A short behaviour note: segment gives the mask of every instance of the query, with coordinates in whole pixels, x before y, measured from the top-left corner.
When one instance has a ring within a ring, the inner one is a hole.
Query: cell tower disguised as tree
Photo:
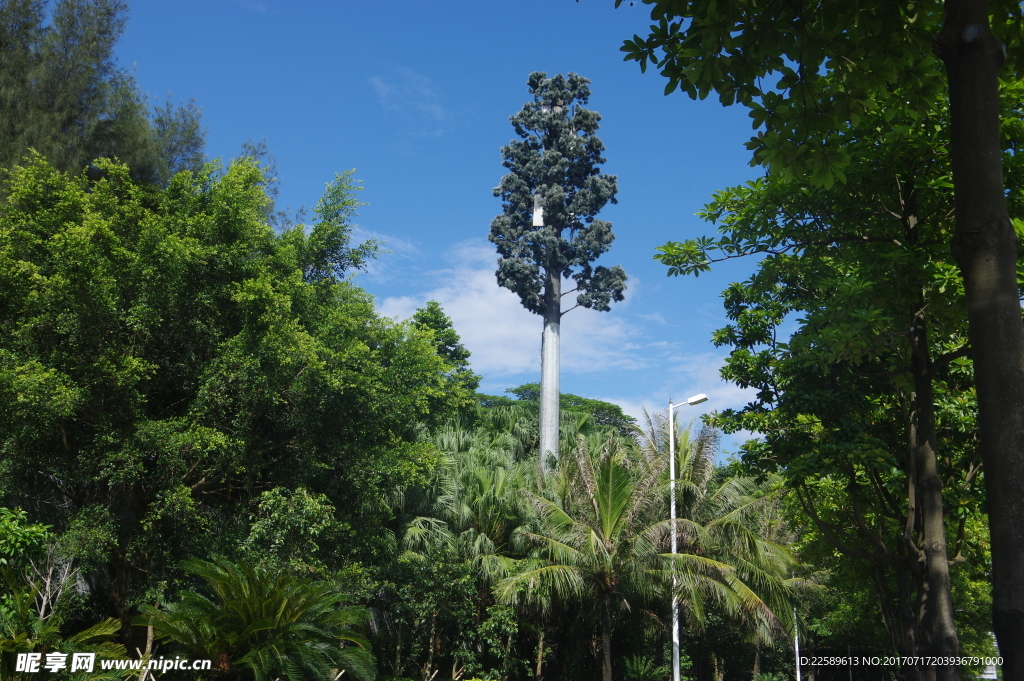
[[[492,220],[489,238],[498,247],[497,283],[517,293],[526,309],[543,317],[541,394],[540,399],[540,449],[542,462],[558,456],[559,386],[559,333],[561,316],[578,306],[608,312],[610,302],[623,300],[626,276],[621,267],[593,266],[593,262],[609,248],[614,238],[610,223],[594,218],[608,202],[616,203],[617,177],[600,173],[604,145],[596,136],[600,115],[583,107],[589,100],[589,80],[573,73],[547,78],[544,72],[533,72],[527,84],[534,99],[510,119],[519,138],[502,148],[503,165],[510,170],[493,193],[503,200],[503,213]],[[563,312],[562,296],[576,293],[576,305]],[[562,280],[571,278],[576,285],[569,291],[562,292]]]

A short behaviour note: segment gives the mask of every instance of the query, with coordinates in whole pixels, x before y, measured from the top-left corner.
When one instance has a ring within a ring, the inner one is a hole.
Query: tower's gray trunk
[[[561,289],[560,272],[546,268],[545,303],[544,325],[542,340],[542,365],[540,399],[540,451],[543,471],[550,470],[549,461],[552,457],[557,460],[559,453],[559,423],[560,391],[559,382],[560,360],[559,355],[561,303]]]

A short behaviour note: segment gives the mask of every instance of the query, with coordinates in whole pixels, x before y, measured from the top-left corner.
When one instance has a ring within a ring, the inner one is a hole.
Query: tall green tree
[[[1000,100],[1000,78],[1016,79],[1024,75],[1024,24],[1021,4],[1015,0],[965,0],[896,4],[880,0],[863,3],[782,1],[766,4],[752,1],[721,3],[711,0],[647,0],[656,23],[647,37],[635,36],[623,46],[627,59],[657,66],[669,81],[665,92],[679,88],[696,99],[715,91],[724,105],[739,103],[750,108],[755,128],[764,128],[748,144],[757,163],[784,177],[806,177],[822,187],[842,180],[851,157],[845,149],[845,135],[862,127],[871,116],[923,116],[948,100],[955,229],[947,236],[964,282],[978,401],[978,424],[989,502],[993,568],[993,626],[1004,655],[1006,679],[1024,680],[1024,528],[1024,498],[1018,492],[1024,477],[1024,325],[1021,321],[1017,274],[1017,237],[1007,206],[1001,155],[1000,119],[1008,102]]]
[[[437,354],[432,335],[376,316],[370,297],[343,276],[359,249],[339,237],[350,225],[338,209],[346,198],[344,179],[332,183],[318,207],[315,225],[275,232],[265,220],[265,177],[251,161],[238,162],[222,173],[212,166],[197,174],[179,172],[164,191],[137,184],[125,166],[99,159],[92,172],[64,175],[37,156],[9,176],[0,218],[0,422],[0,498],[61,531],[71,526],[88,527],[105,566],[90,576],[94,594],[109,594],[110,602],[95,604],[128,624],[139,601],[152,603],[185,557],[232,553],[245,538],[249,504],[269,488],[305,489],[317,509],[336,509],[337,561],[386,550],[379,533],[358,530],[386,516],[389,487],[413,480],[436,460],[436,448],[424,439],[421,429],[444,423],[472,394],[450,378],[453,366]]]
[[[699,273],[716,260],[763,255],[751,280],[731,286],[724,295],[731,325],[715,334],[715,342],[732,348],[724,375],[736,383],[758,389],[757,398],[742,410],[724,413],[719,422],[728,429],[751,429],[765,438],[748,446],[746,460],[756,467],[782,471],[797,491],[812,524],[842,553],[875,563],[886,574],[884,590],[898,595],[897,616],[889,618],[902,655],[956,656],[958,645],[949,567],[964,562],[964,529],[979,510],[979,464],[973,436],[975,421],[965,408],[975,405],[963,289],[944,238],[952,229],[946,130],[938,116],[919,119],[880,117],[860,135],[848,135],[848,184],[824,188],[772,176],[717,193],[703,217],[721,224],[719,236],[666,245],[659,257],[677,273]],[[787,341],[779,331],[797,314],[796,331]],[[947,532],[945,507],[954,509],[955,532]],[[907,671],[925,678],[936,671],[924,666]],[[940,673],[955,675],[955,667],[945,667]]]
[[[545,467],[549,456],[558,457],[560,320],[565,313],[578,306],[608,312],[611,301],[622,301],[626,277],[621,267],[594,266],[594,260],[607,251],[613,240],[610,223],[594,218],[608,202],[615,203],[616,177],[601,173],[603,144],[596,135],[600,115],[585,108],[590,96],[589,81],[573,73],[547,78],[544,72],[533,72],[527,81],[532,100],[510,119],[519,139],[502,148],[503,165],[509,170],[493,193],[503,201],[503,213],[492,221],[488,240],[496,244],[499,256],[497,278],[500,285],[515,292],[526,309],[543,317],[541,398],[540,403],[540,455]],[[562,297],[576,292],[576,305],[563,312]],[[562,280],[572,278],[576,287],[563,293]]]
[[[76,173],[99,157],[117,158],[130,166],[134,178],[165,186],[175,172],[184,169],[198,170],[203,164],[204,132],[200,123],[200,111],[193,101],[183,106],[163,105],[150,110],[148,98],[140,91],[130,74],[118,67],[113,52],[127,20],[127,4],[121,0],[59,0],[51,4],[45,0],[3,0],[0,4],[0,152],[0,168],[10,168],[34,148],[59,169]]]

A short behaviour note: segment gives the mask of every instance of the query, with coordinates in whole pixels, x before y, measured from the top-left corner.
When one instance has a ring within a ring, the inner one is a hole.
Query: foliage
[[[51,536],[49,527],[44,525],[29,523],[27,513],[21,509],[12,509],[0,507],[0,569],[22,568],[31,556],[41,551]]]
[[[37,156],[10,174],[0,228],[0,495],[61,530],[75,524],[79,535],[105,536],[104,571],[92,574],[93,590],[111,592],[111,613],[126,623],[136,602],[155,602],[183,557],[230,553],[249,534],[243,514],[251,498],[278,487],[326,495],[341,522],[374,526],[387,511],[384,494],[392,485],[415,480],[435,461],[435,448],[423,439],[421,428],[442,423],[470,398],[468,391],[448,378],[454,367],[436,353],[430,334],[376,316],[370,296],[336,275],[355,262],[344,248],[343,184],[334,183],[309,237],[300,224],[277,235],[265,222],[265,178],[249,160],[236,163],[221,174],[215,166],[176,175],[166,191],[136,185],[126,167],[99,159],[93,172],[68,177]],[[335,562],[387,550],[387,538],[376,531],[354,532],[353,541],[331,555]]]
[[[340,277],[353,270],[365,269],[369,260],[376,258],[380,251],[380,243],[375,240],[369,240],[355,247],[349,246],[353,226],[351,221],[357,214],[356,209],[363,204],[355,199],[356,192],[363,189],[353,177],[355,169],[336,174],[332,182],[328,183],[323,196],[314,207],[314,213],[318,220],[304,241],[296,239],[297,257],[307,282],[315,282]]]
[[[397,510],[401,555],[395,563],[385,566],[375,602],[381,624],[378,645],[395,653],[381,656],[397,675],[418,667],[425,678],[450,664],[452,671],[509,678],[521,667],[516,644],[524,626],[516,612],[492,602],[490,586],[510,572],[513,562],[509,556],[511,535],[521,521],[520,494],[530,483],[531,473],[537,464],[527,456],[535,446],[537,434],[535,415],[520,407],[500,407],[481,411],[472,430],[454,422],[436,431],[432,438],[446,458],[425,484],[404,490]]]
[[[389,567],[385,578],[378,583],[378,593],[373,604],[378,613],[379,631],[376,644],[380,653],[382,666],[387,665],[394,675],[420,672],[427,679],[440,668],[443,660],[450,661],[452,671],[460,669],[479,670],[477,643],[476,599],[477,593],[475,576],[470,565],[454,556],[438,551],[427,557],[408,553]],[[394,651],[386,656],[383,650]]]
[[[497,245],[499,254],[498,284],[516,292],[526,309],[544,315],[547,303],[542,294],[549,271],[557,278],[571,276],[577,285],[577,306],[607,311],[611,301],[621,301],[626,276],[621,268],[592,267],[591,263],[609,248],[613,239],[611,224],[594,218],[608,202],[615,203],[616,177],[601,174],[603,144],[596,136],[600,115],[583,107],[590,97],[588,80],[572,73],[548,78],[541,72],[532,73],[527,83],[534,100],[525,104],[523,110],[510,119],[520,139],[502,148],[503,165],[510,170],[493,193],[503,201],[503,213],[492,221],[489,239]],[[543,227],[533,227],[534,195],[543,213]],[[569,239],[562,237],[565,230],[569,231]]]
[[[656,666],[652,659],[648,657],[633,657],[625,659],[624,664],[626,671],[626,679],[629,681],[660,681],[665,678],[670,674],[670,669],[664,666]]]
[[[111,640],[121,627],[120,622],[109,618],[68,637],[61,637],[59,622],[52,617],[55,608],[50,608],[48,614],[40,611],[38,598],[40,585],[21,581],[11,569],[4,569],[2,576],[8,593],[0,605],[0,677],[7,681],[28,681],[41,678],[66,678],[72,681],[107,681],[124,677],[125,672],[103,671],[95,664],[93,672],[41,672],[33,673],[16,671],[15,661],[18,653],[55,651],[67,654],[78,653],[94,653],[97,658],[114,659],[125,659],[127,649]]]
[[[117,158],[130,165],[134,179],[166,186],[173,174],[182,169],[199,170],[203,162],[204,133],[200,123],[200,111],[193,101],[178,107],[168,102],[149,111],[149,103],[130,75],[116,65],[113,49],[126,24],[127,4],[121,0],[58,0],[50,8],[45,0],[9,0],[0,4],[0,35],[4,67],[0,73],[0,109],[5,113],[0,128],[0,167],[9,168],[21,161],[30,148],[38,151],[60,170],[76,173],[97,157]]]
[[[714,421],[728,431],[748,429],[764,436],[744,446],[744,461],[754,469],[781,471],[802,500],[809,546],[818,541],[851,557],[876,563],[870,570],[847,561],[807,558],[840,580],[847,574],[858,589],[840,589],[853,603],[868,598],[878,606],[886,631],[871,625],[872,645],[904,650],[928,643],[925,628],[933,615],[919,598],[911,605],[911,593],[925,589],[923,522],[928,512],[919,446],[926,445],[938,452],[951,558],[963,573],[952,578],[954,600],[964,604],[962,588],[975,593],[974,579],[987,568],[979,517],[984,496],[975,433],[975,404],[963,286],[946,243],[953,229],[947,128],[942,110],[933,117],[864,116],[864,133],[846,135],[847,148],[854,158],[846,167],[849,184],[828,189],[771,176],[719,192],[700,215],[720,226],[719,235],[664,245],[658,257],[675,274],[699,274],[718,261],[753,255],[761,258],[752,277],[724,292],[730,325],[714,333],[715,343],[732,348],[722,375],[741,386],[756,388],[757,396],[744,409],[723,411]],[[979,645],[976,615],[986,609],[988,596],[957,608],[958,618],[967,628],[964,649]],[[1006,144],[1019,145],[1020,115],[1012,117]],[[1008,152],[1003,159],[1011,172],[1020,172],[1020,158]],[[1010,205],[1019,211],[1021,192],[1009,190]],[[850,636],[827,636],[822,639],[848,643]],[[929,444],[930,421],[940,434]],[[850,607],[835,600],[833,615]]]
[[[480,377],[471,370],[469,363],[470,352],[463,344],[450,319],[436,301],[430,300],[423,308],[417,309],[412,319],[413,324],[420,330],[428,330],[433,333],[438,355],[448,361],[454,368],[451,374],[452,379],[471,391],[475,391],[479,385]]]
[[[1024,679],[1024,629],[1019,622],[1024,609],[1022,503],[1017,490],[1024,475],[1024,429],[1012,416],[1024,409],[1024,327],[1020,322],[1017,236],[1002,168],[1007,142],[1002,120],[1019,112],[1019,97],[999,96],[1000,81],[1012,84],[1024,75],[1022,4],[1016,1],[946,0],[942,3],[826,2],[809,4],[787,0],[777,3],[647,0],[657,21],[647,38],[636,36],[621,48],[644,68],[651,62],[669,79],[667,93],[678,87],[701,99],[715,89],[724,104],[740,103],[749,108],[759,134],[748,143],[755,164],[764,164],[778,180],[794,179],[825,189],[844,183],[857,157],[849,152],[852,142],[877,130],[878,121],[899,127],[927,122],[947,127],[955,226],[944,230],[963,280],[977,398],[979,457],[985,466],[993,565],[993,628],[1002,645],[1008,678]],[[927,646],[941,646],[940,656],[957,654],[950,604],[943,587],[933,606],[942,614],[925,626]],[[929,555],[923,568],[945,586],[945,549],[940,524],[924,513],[920,550]],[[938,508],[936,460],[930,459],[913,494],[933,512]],[[915,355],[927,374],[932,359],[920,355],[922,331],[916,327]],[[931,389],[917,380],[915,394],[925,406],[931,403]],[[937,669],[943,679],[955,679],[959,672],[949,665]],[[917,425],[932,439],[932,417]],[[1018,144],[1010,144],[1010,155],[1016,156]],[[681,253],[685,261],[698,252]],[[942,631],[930,629],[943,620]]]
[[[375,663],[367,641],[355,628],[365,624],[366,612],[361,608],[343,605],[347,596],[338,593],[332,585],[220,559],[213,562],[193,560],[184,563],[187,570],[203,579],[210,595],[192,591],[183,592],[177,601],[159,609],[146,605],[137,623],[153,626],[155,639],[168,639],[184,647],[194,658],[212,659],[220,678],[253,678],[257,681],[279,678],[289,681],[313,681],[333,676],[332,670],[341,670],[360,680],[372,680],[375,676]]]
[[[847,181],[845,167],[858,157],[846,147],[845,138],[849,130],[869,128],[876,117],[891,122],[897,115],[919,120],[935,113],[945,101],[945,66],[932,48],[933,37],[941,31],[943,19],[940,3],[891,3],[881,0],[864,3],[821,2],[811,4],[787,1],[764,5],[751,0],[723,3],[712,0],[643,0],[653,6],[651,33],[625,41],[621,50],[645,71],[649,63],[667,79],[666,94],[678,89],[696,100],[715,92],[723,105],[739,104],[748,108],[756,134],[746,145],[753,151],[752,164],[766,165],[780,179],[803,178],[811,185],[829,187]],[[1023,72],[1021,5],[1014,0],[989,2],[994,37],[1007,46],[1008,63],[1001,73],[1010,78]]]
[[[657,448],[647,448],[645,457],[630,457],[624,444],[613,436],[579,437],[572,459],[567,458],[553,486],[553,496],[529,495],[537,514],[535,520],[515,533],[524,547],[532,547],[516,572],[498,584],[497,593],[502,602],[530,604],[544,612],[557,603],[571,604],[600,622],[603,678],[612,678],[612,633],[617,621],[642,608],[650,608],[670,594],[679,599],[696,627],[712,605],[729,613],[754,620],[770,628],[785,614],[784,571],[790,560],[786,551],[758,537],[749,523],[764,502],[751,482],[734,478],[707,497],[706,478],[680,494],[694,493],[691,505],[679,520],[681,547],[678,553],[666,552],[671,524],[664,519],[666,463]],[[687,466],[692,470],[713,469],[706,451],[697,451]],[[774,614],[766,603],[777,606]]]
[[[563,413],[567,412],[576,415],[589,417],[595,425],[612,427],[623,437],[630,437],[636,430],[636,419],[624,413],[620,406],[599,400],[582,397],[567,393],[560,393],[560,408]],[[540,385],[536,383],[529,383],[505,391],[516,396],[518,401],[534,405],[538,404],[540,397]]]
[[[242,555],[251,563],[276,571],[290,570],[298,574],[323,573],[334,547],[342,543],[342,538],[352,530],[336,519],[336,510],[324,494],[312,495],[304,487],[292,491],[278,486],[261,494],[250,526],[249,535],[240,547]]]

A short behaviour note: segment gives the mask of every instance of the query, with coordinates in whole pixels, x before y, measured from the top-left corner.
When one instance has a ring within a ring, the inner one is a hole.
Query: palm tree
[[[521,522],[521,487],[531,484],[537,428],[535,415],[519,405],[480,409],[471,423],[459,418],[434,432],[432,438],[443,458],[424,484],[396,491],[393,497],[398,524],[396,535],[402,552],[393,567],[399,577],[394,589],[382,589],[376,602],[375,617],[384,633],[381,639],[395,654],[384,656],[397,676],[411,663],[409,655],[415,651],[427,651],[421,667],[427,678],[444,659],[452,662],[454,668],[484,658],[506,660],[506,656],[483,652],[484,639],[465,626],[465,620],[455,613],[466,609],[466,593],[453,588],[452,599],[423,594],[423,601],[399,603],[395,596],[402,586],[418,589],[421,584],[400,566],[421,565],[423,576],[447,565],[453,574],[473,573],[476,596],[469,608],[483,615],[493,603],[490,586],[508,574],[515,564],[507,554],[512,532]],[[486,643],[486,650],[494,649],[492,643]]]
[[[137,624],[153,626],[155,639],[169,639],[185,647],[194,657],[212,659],[217,674],[225,678],[253,677],[257,681],[280,679],[290,681],[309,681],[333,678],[342,670],[362,681],[375,678],[375,663],[365,638],[353,629],[366,621],[365,608],[340,606],[341,595],[330,583],[305,580],[286,573],[274,573],[247,565],[237,565],[221,559],[214,562],[192,560],[185,563],[186,569],[204,580],[213,597],[189,590],[181,594],[180,600],[161,609],[145,606]]]
[[[693,426],[682,427],[675,422],[676,455],[677,537],[679,555],[701,553],[728,564],[743,584],[751,588],[768,607],[733,614],[744,614],[743,623],[752,629],[755,638],[764,641],[778,638],[783,628],[791,629],[793,624],[791,616],[793,589],[809,588],[804,579],[787,579],[786,575],[795,567],[794,558],[788,550],[775,541],[779,524],[779,504],[784,490],[781,479],[775,475],[767,475],[762,479],[739,475],[724,476],[715,467],[721,432],[704,424],[695,434]],[[660,412],[653,417],[645,413],[646,429],[637,435],[645,460],[662,471],[664,507],[668,505],[668,419]],[[689,611],[691,624],[698,627],[703,617],[703,599],[683,596],[681,602]]]
[[[690,500],[688,516],[678,521],[682,549],[676,554],[667,553],[670,523],[667,518],[665,458],[656,448],[638,448],[611,433],[578,437],[576,446],[547,485],[550,495],[531,494],[531,501],[537,513],[533,526],[517,529],[516,538],[532,549],[531,556],[520,563],[520,570],[497,584],[498,599],[513,604],[524,601],[544,609],[554,600],[596,606],[602,639],[602,672],[604,681],[612,681],[611,641],[616,618],[648,603],[667,602],[672,596],[672,573],[676,574],[676,597],[687,604],[688,612],[699,622],[707,605],[714,603],[726,612],[769,623],[779,620],[759,594],[767,594],[773,604],[783,592],[780,564],[789,559],[786,551],[757,537],[749,522],[757,509],[756,488],[741,481],[727,483],[709,495],[707,483],[714,468],[706,447],[686,447],[690,459],[685,461],[691,484],[681,496]]]

